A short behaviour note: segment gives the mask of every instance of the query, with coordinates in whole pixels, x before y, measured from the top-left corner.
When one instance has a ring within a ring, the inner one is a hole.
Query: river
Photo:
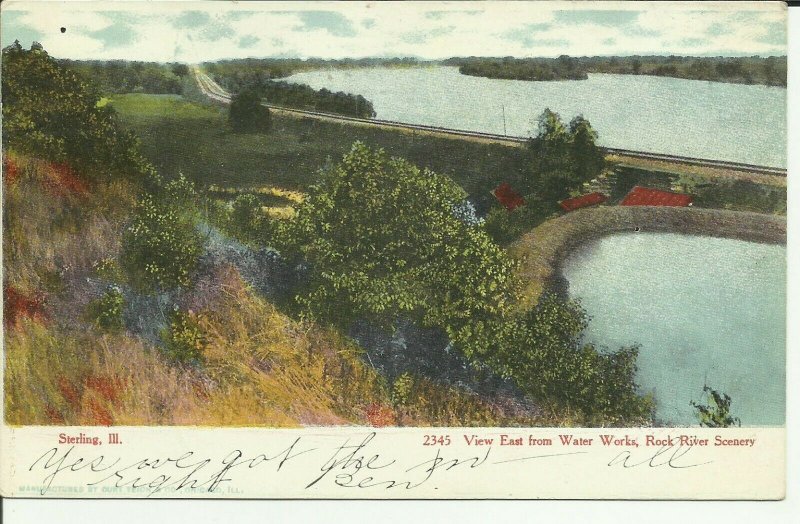
[[[731,413],[748,426],[783,425],[785,413],[785,356],[786,246],[759,244],[737,240],[663,233],[625,233],[607,236],[584,245],[567,257],[563,269],[571,297],[579,299],[591,318],[585,341],[613,348],[640,343],[637,380],[643,392],[654,392],[658,417],[668,424],[693,425],[699,423],[689,401],[702,401],[704,383],[732,398]]]
[[[360,94],[373,102],[377,118],[412,123],[519,136],[530,136],[535,129],[535,119],[547,107],[557,112],[567,121],[581,113],[599,133],[599,142],[603,146],[779,167],[786,167],[786,88],[755,85],[744,85],[649,76],[590,74],[588,80],[535,82],[493,79],[461,75],[455,67],[434,66],[414,68],[384,68],[338,69],[304,72],[288,77],[287,81],[306,84],[314,88]]]

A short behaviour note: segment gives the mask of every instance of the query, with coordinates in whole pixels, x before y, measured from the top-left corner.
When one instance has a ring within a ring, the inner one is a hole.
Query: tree
[[[297,299],[306,312],[319,319],[346,327],[355,319],[366,318],[390,327],[401,317],[414,319],[425,326],[441,328],[455,345],[469,356],[477,358],[492,352],[502,326],[500,321],[514,303],[513,264],[502,249],[492,242],[481,226],[461,217],[465,192],[450,179],[416,167],[402,159],[388,157],[383,150],[373,150],[357,142],[339,164],[324,172],[321,183],[314,188],[284,232],[281,251],[284,256],[293,256],[304,261],[310,269],[309,280]]]
[[[189,68],[186,64],[180,63],[173,63],[170,67],[171,72],[175,75],[179,77],[187,76],[189,73]]]
[[[2,113],[4,146],[31,153],[49,160],[67,163],[83,176],[92,179],[109,179],[116,175],[136,176],[147,170],[147,165],[138,151],[135,137],[121,128],[111,106],[98,107],[100,96],[96,89],[71,70],[61,66],[37,43],[27,51],[16,42],[2,50]]]
[[[604,156],[601,149],[596,145],[597,135],[588,120],[579,115],[571,121],[569,127],[565,126],[559,114],[547,108],[538,119],[538,133],[529,140],[532,175],[526,187],[520,187],[524,193],[534,193],[547,201],[555,201],[566,197],[571,192],[580,190],[582,184],[598,176],[605,167]]]
[[[548,401],[580,412],[588,424],[644,423],[650,419],[653,407],[652,399],[638,395],[635,380],[638,347],[626,347],[613,352],[599,349],[582,341],[588,322],[586,313],[576,301],[563,301],[552,295],[544,295],[532,310],[519,320],[514,332],[517,338],[509,341],[497,361],[506,368],[505,375],[513,377],[522,390],[540,400]]]
[[[513,261],[488,237],[483,224],[464,216],[464,191],[450,179],[416,167],[401,158],[390,158],[381,150],[373,150],[357,142],[340,163],[328,169],[278,237],[281,254],[292,264],[304,264],[309,272],[296,300],[306,314],[345,329],[359,318],[391,328],[399,319],[409,319],[423,326],[442,329],[453,348],[461,351],[474,366],[513,379],[524,393],[571,408],[593,423],[641,422],[648,419],[652,403],[636,394],[635,374],[636,348],[624,348],[612,354],[581,342],[587,319],[578,304],[545,297],[531,313],[521,314],[515,309],[518,301]]]
[[[229,112],[229,121],[231,126],[235,132],[265,132],[269,130],[271,123],[271,118],[269,109],[261,104],[261,96],[260,91],[254,88],[245,88],[233,96],[231,102]]]
[[[604,152],[596,145],[598,135],[589,122],[582,115],[578,115],[570,122],[569,129],[571,136],[571,156],[574,176],[571,182],[571,189],[577,189],[583,182],[591,180],[601,173],[605,166]]]

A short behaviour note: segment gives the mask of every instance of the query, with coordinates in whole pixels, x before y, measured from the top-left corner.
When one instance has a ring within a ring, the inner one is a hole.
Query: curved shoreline
[[[622,232],[666,232],[737,239],[752,242],[772,244],[786,244],[786,217],[736,211],[696,208],[658,207],[618,207],[605,206],[578,210],[545,222],[523,236],[507,248],[512,257],[521,262],[517,273],[522,281],[522,296],[519,307],[523,312],[536,305],[541,294],[547,290],[557,290],[564,285],[559,285],[560,265],[569,253],[585,242],[611,234]]]

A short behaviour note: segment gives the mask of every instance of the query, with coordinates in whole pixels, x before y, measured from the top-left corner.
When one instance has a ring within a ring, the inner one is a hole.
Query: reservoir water
[[[586,244],[567,257],[563,269],[571,297],[579,299],[591,318],[585,340],[611,349],[640,343],[637,381],[643,392],[653,392],[657,403],[657,416],[666,423],[674,425],[697,425],[698,421],[690,401],[703,401],[704,383],[732,398],[731,413],[740,418],[743,426],[783,425],[785,415],[785,359],[786,247],[779,245],[765,245],[736,240],[663,233],[627,233],[610,235]]]
[[[547,107],[558,112],[566,122],[581,113],[599,133],[599,141],[603,146],[779,167],[786,167],[786,88],[735,84],[647,76],[591,74],[588,80],[535,82],[492,79],[461,75],[456,67],[434,66],[414,68],[390,68],[338,69],[304,72],[289,77],[287,81],[306,84],[314,88],[360,94],[373,102],[377,118],[412,123],[519,136],[530,136],[535,130],[537,117]]]

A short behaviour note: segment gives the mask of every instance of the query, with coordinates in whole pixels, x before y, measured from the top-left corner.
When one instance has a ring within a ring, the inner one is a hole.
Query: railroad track
[[[297,109],[263,103],[265,107],[279,111],[317,118],[321,118],[382,127],[422,131],[459,137],[480,138],[503,143],[525,144],[530,138],[495,134],[476,131],[462,130],[419,124],[413,124],[390,120],[359,118],[330,113]],[[602,147],[606,154],[630,158],[658,161],[687,165],[732,170],[743,172],[787,177],[787,169],[743,163],[638,151],[616,148]],[[206,74],[195,68],[194,75],[204,95],[223,104],[229,104],[232,96]]]

